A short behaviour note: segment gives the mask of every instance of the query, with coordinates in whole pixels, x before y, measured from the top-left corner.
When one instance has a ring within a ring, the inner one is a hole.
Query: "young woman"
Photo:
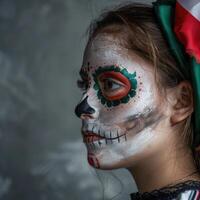
[[[103,15],[91,25],[89,39],[85,51],[82,66],[80,72],[81,79],[77,83],[84,91],[82,100],[75,109],[76,115],[82,119],[82,132],[83,140],[87,147],[89,164],[95,168],[106,169],[127,168],[135,180],[138,187],[139,192],[130,195],[132,199],[200,199],[200,179],[197,153],[195,149],[199,144],[194,125],[195,119],[194,110],[198,104],[195,99],[197,92],[193,90],[192,79],[189,70],[189,66],[184,67],[179,58],[176,54],[181,49],[172,49],[167,38],[158,13],[161,6],[166,6],[164,10],[167,15],[175,9],[174,1],[157,2],[153,7],[146,5],[133,3],[108,12]],[[185,54],[179,54],[189,61]]]

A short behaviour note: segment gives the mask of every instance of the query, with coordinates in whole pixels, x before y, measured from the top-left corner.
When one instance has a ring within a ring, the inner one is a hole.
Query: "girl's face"
[[[82,67],[80,73],[82,79],[78,84],[85,89],[82,100],[76,107],[76,113],[82,120],[82,132],[83,140],[87,148],[88,154],[88,160],[89,164],[96,168],[106,169],[110,169],[122,167],[130,167],[135,164],[140,160],[155,153],[163,145],[169,125],[169,121],[167,103],[160,96],[156,84],[152,66],[137,56],[121,46],[111,35],[103,34],[99,34],[88,44],[85,53]]]

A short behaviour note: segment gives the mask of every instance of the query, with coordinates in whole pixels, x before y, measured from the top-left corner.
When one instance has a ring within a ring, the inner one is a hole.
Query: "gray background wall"
[[[7,200],[86,200],[102,200],[105,192],[104,199],[109,199],[120,193],[115,199],[129,199],[128,194],[132,191],[136,190],[132,180],[126,170],[119,170],[111,172],[96,172],[88,166],[86,159],[86,151],[80,136],[80,122],[73,113],[75,105],[79,101],[81,94],[76,87],[76,82],[81,64],[86,38],[84,34],[91,20],[98,16],[102,9],[115,5],[124,0],[19,0],[0,0],[0,200]]]

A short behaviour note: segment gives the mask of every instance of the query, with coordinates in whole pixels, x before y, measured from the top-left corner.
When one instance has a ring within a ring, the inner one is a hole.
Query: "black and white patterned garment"
[[[185,181],[187,182],[180,183],[173,186],[167,187],[162,188],[157,190],[153,190],[152,192],[139,193],[139,192],[131,194],[131,200],[200,200],[200,182],[198,181]]]

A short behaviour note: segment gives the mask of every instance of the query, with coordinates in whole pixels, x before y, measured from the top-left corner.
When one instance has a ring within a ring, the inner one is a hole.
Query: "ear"
[[[184,120],[189,116],[192,114],[194,108],[193,107],[193,92],[191,84],[187,81],[183,81],[175,88],[174,97],[175,98],[174,105],[172,105],[172,110],[171,121],[172,125],[174,125]]]

